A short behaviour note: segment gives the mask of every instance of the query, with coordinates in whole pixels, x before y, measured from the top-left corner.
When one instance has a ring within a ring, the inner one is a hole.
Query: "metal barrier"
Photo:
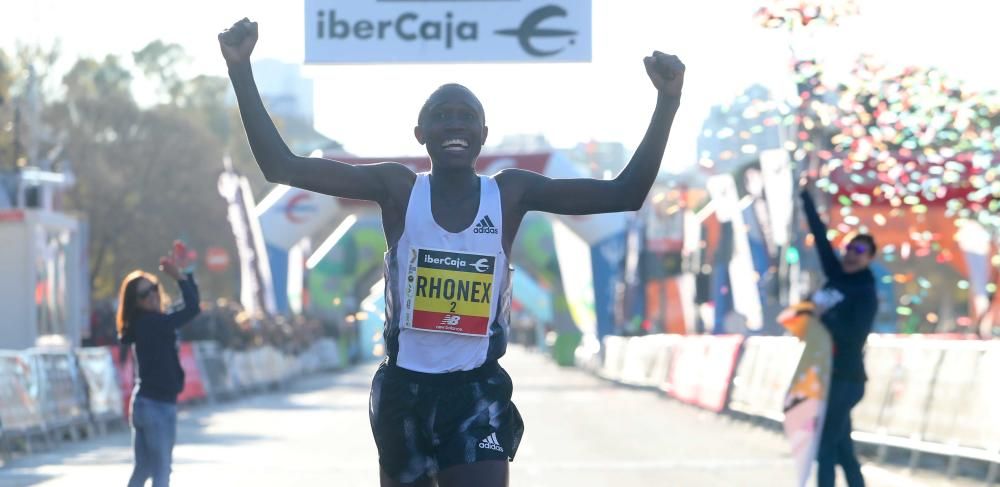
[[[231,397],[236,394],[227,371],[227,366],[223,352],[216,342],[208,341],[198,341],[192,343],[196,363],[202,374],[203,385],[209,400],[218,400]]]
[[[635,337],[628,339],[625,348],[625,353],[622,364],[621,373],[621,382],[631,385],[645,387],[651,387],[657,385],[652,376],[658,350],[659,340],[663,335],[648,335],[650,336]]]
[[[782,345],[777,338],[763,338],[751,337],[748,342],[756,341],[760,342],[756,356],[757,365],[753,368],[753,374],[750,379],[751,389],[749,393],[749,411],[743,411],[749,414],[779,421],[783,419],[783,406],[779,409],[768,407],[769,399],[773,394],[771,390],[777,378],[780,374],[778,369],[781,362],[781,351]]]
[[[0,455],[13,447],[32,453],[32,442],[39,437],[45,445],[50,445],[51,440],[66,437],[76,439],[81,432],[92,433],[94,425],[102,433],[110,422],[123,420],[128,417],[135,372],[132,354],[118,346],[83,348],[72,351],[64,350],[36,349],[21,351],[0,351]],[[308,372],[338,368],[342,365],[340,349],[334,340],[324,339],[315,343],[301,356],[287,355],[272,347],[262,347],[246,351],[222,350],[213,342],[182,343],[180,350],[180,361],[186,377],[184,389],[178,399],[180,403],[206,398],[221,398],[280,384],[292,377]]]
[[[680,335],[669,335],[665,334],[656,336],[656,343],[654,347],[655,354],[653,363],[650,370],[650,383],[658,388],[668,394],[672,394],[672,387],[671,378],[673,369],[674,357],[680,343],[684,337]]]
[[[777,421],[783,421],[783,406],[784,396],[790,384],[804,345],[795,337],[748,337],[744,343],[743,355],[735,369],[733,379],[731,399],[728,406],[730,410],[749,415],[762,417]]]
[[[996,417],[996,408],[977,412],[975,408],[983,406],[978,400],[979,390],[987,383],[981,384],[969,377],[983,376],[983,380],[989,380],[983,373],[986,365],[983,361],[984,355],[988,349],[987,342],[965,342],[952,344],[945,351],[936,378],[924,433],[922,439],[931,445],[939,446],[940,453],[952,456],[948,468],[949,477],[957,471],[960,448],[981,446],[984,454],[989,451],[989,446],[975,440],[983,430],[983,419],[990,420],[990,416]]]
[[[74,355],[68,351],[33,350],[29,352],[30,363],[37,387],[36,401],[39,403],[46,429],[51,431],[83,425],[89,425],[89,416],[86,386],[79,372]],[[75,437],[77,431],[70,428],[69,433]]]
[[[721,411],[725,409],[735,368],[744,337],[739,335],[721,336],[687,336],[658,334],[639,337],[606,337],[604,345],[605,362],[599,374],[603,377],[631,385],[646,387],[657,387],[680,400],[716,411]]]
[[[316,344],[314,344],[301,353],[297,358],[297,365],[298,373],[305,374],[317,372],[321,370],[320,361],[320,357],[316,348]]]
[[[923,430],[924,422],[931,398],[931,391],[943,353],[941,349],[930,344],[922,343],[903,347],[901,361],[894,378],[883,426],[887,435],[899,438],[919,439]]]
[[[681,401],[692,404],[697,404],[702,370],[705,364],[706,347],[708,343],[705,337],[691,336],[680,341],[674,352],[669,381],[671,390],[670,395]]]
[[[784,398],[793,379],[795,370],[800,359],[805,345],[798,338],[788,337],[776,337],[773,342],[774,352],[773,362],[769,362],[771,366],[771,372],[768,376],[767,391],[762,404],[766,417],[778,421],[784,421]]]
[[[600,376],[606,379],[613,380],[620,380],[629,338],[617,336],[606,336],[602,341],[602,349],[604,356],[603,365],[599,372]]]
[[[754,379],[757,373],[756,369],[762,361],[758,361],[758,355],[760,354],[761,344],[758,340],[749,339],[744,342],[742,356],[736,368],[733,378],[729,404],[728,406],[730,410],[746,414],[753,414],[753,393],[755,384]]]
[[[872,433],[879,431],[884,422],[888,404],[890,400],[894,378],[898,371],[902,353],[901,349],[892,345],[892,340],[872,336],[869,340],[865,355],[865,366],[869,379],[866,384],[864,397],[852,412],[852,421],[855,431],[861,432]]]
[[[881,445],[880,456],[884,456],[886,446],[896,446],[910,449],[914,453],[911,457],[911,464],[915,465],[918,459],[918,451],[938,452],[940,444],[924,441],[933,399],[933,394],[945,355],[945,347],[951,342],[936,340],[883,340],[875,339],[869,348],[869,356],[878,359],[882,368],[875,383],[880,386],[887,383],[886,395],[877,389],[866,405],[866,411],[872,412],[880,402],[878,419],[873,427],[868,416],[865,428],[871,432],[858,431],[854,436],[859,440]],[[893,366],[888,370],[891,361]],[[873,391],[865,391],[867,395]]]
[[[987,349],[985,342],[966,342],[951,344],[943,353],[933,386],[927,417],[922,436],[923,440],[944,445],[958,445],[962,437],[972,432],[969,428],[973,424],[978,428],[982,426],[981,421],[973,421],[972,410],[975,406],[970,403],[971,396],[975,391],[976,384],[968,379],[976,376],[983,355]]]
[[[238,351],[226,350],[222,352],[225,363],[228,383],[234,392],[246,392],[279,385],[285,381],[300,368],[296,359],[288,356],[271,347],[267,346],[245,351]],[[321,368],[325,368],[324,362],[330,359],[329,354],[319,360]],[[316,362],[315,358],[307,358],[307,362]]]
[[[0,351],[0,423],[3,429],[3,434],[5,438],[16,437],[42,431],[44,427],[43,419],[40,407],[36,400],[37,393],[32,391],[38,387],[32,380],[31,368],[28,362],[29,358],[26,353]]]
[[[991,462],[986,481],[992,485],[1000,474],[1000,386],[1000,342],[992,341],[982,356],[973,379],[974,387],[970,394],[971,414],[983,420],[978,428],[970,431],[966,429],[967,434],[960,436],[959,447],[955,453],[956,455]]]
[[[950,457],[948,475],[955,475],[960,457],[990,462],[986,481],[991,484],[996,480],[1000,460],[1000,392],[997,387],[1000,382],[1000,342],[907,338],[874,338],[865,357],[870,378],[866,397],[855,411],[863,420],[852,435],[858,441],[879,445],[881,455],[888,446],[911,450],[911,467],[918,465],[920,453],[931,453]],[[876,409],[880,412],[874,421]]]
[[[717,412],[726,410],[733,377],[745,338],[741,335],[729,335],[727,336],[713,336],[709,338],[705,352],[704,363],[697,398],[697,404],[702,407]]]
[[[865,358],[869,378],[864,398],[853,412],[856,440],[878,445],[883,455],[889,446],[911,450],[911,466],[918,466],[920,452],[950,456],[949,474],[954,475],[961,457],[990,463],[986,481],[992,484],[1000,474],[1000,341],[957,340],[950,338],[871,336]],[[655,383],[674,398],[714,411],[728,410],[781,422],[783,418],[783,400],[804,345],[794,337],[742,337],[696,336],[606,337],[600,375],[628,384],[645,386]]]
[[[319,340],[310,347],[310,352],[316,354],[319,370],[333,370],[339,368],[342,364],[342,359],[340,356],[340,350],[337,342],[333,339],[325,338]]]
[[[256,349],[251,352],[251,359],[258,383],[266,387],[271,387],[282,384],[290,374],[292,370],[291,361],[283,354],[274,348],[269,346],[265,346]]]
[[[82,348],[75,351],[77,363],[87,389],[88,407],[91,416],[94,421],[103,426],[109,421],[120,420],[124,418],[122,391],[111,354],[107,348]]]
[[[250,378],[250,371],[247,370],[247,356],[246,352],[226,349],[222,352],[225,360],[228,379],[233,388],[234,392],[238,393],[251,389],[252,385]]]
[[[247,362],[251,378],[251,382],[254,388],[259,388],[264,387],[270,382],[269,377],[270,372],[261,357],[263,350],[256,348],[251,350],[247,351]]]

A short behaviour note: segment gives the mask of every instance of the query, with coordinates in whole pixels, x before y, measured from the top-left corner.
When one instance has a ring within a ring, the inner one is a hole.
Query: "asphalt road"
[[[655,392],[614,385],[578,370],[558,367],[547,358],[515,347],[501,362],[515,380],[514,400],[526,422],[526,433],[512,470],[512,486],[723,486],[793,487],[793,468],[784,439],[779,433],[672,401]],[[368,392],[374,363],[336,373],[300,378],[280,392],[259,395],[221,404],[206,404],[184,409],[181,413],[172,481],[175,486],[377,486],[377,458],[367,419]],[[108,435],[61,446],[51,451],[14,459],[0,470],[0,486],[124,486],[130,473],[131,454],[129,433],[120,431]],[[970,486],[983,484],[972,480],[950,481],[928,468],[909,472],[903,468],[866,462],[865,471],[869,486]]]

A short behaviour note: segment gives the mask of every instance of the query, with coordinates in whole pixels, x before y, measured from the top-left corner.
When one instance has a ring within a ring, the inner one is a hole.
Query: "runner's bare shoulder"
[[[383,161],[362,166],[373,172],[384,186],[388,200],[408,202],[410,192],[416,179],[416,173],[409,167],[401,163],[389,161]]]

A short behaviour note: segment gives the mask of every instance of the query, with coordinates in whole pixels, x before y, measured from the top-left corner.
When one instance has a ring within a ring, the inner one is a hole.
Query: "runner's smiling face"
[[[487,135],[488,130],[484,121],[484,113],[478,99],[467,89],[458,85],[446,85],[435,92],[428,100],[421,111],[417,126],[414,131],[417,140],[425,146],[435,168],[440,169],[457,169],[473,167]]]

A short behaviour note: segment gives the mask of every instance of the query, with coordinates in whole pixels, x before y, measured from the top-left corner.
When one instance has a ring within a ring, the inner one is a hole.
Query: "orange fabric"
[[[790,306],[781,312],[777,318],[778,322],[792,334],[800,339],[805,339],[807,329],[809,325],[810,319],[815,309],[814,303],[805,301],[794,305]]]
[[[664,289],[666,301],[666,308],[665,325],[667,333],[674,334],[684,335],[687,331],[684,309],[685,304],[681,297],[679,283],[679,279],[675,278],[671,278],[666,280]]]
[[[664,281],[660,280],[648,281],[646,286],[645,319],[651,323],[651,328],[658,331],[666,329],[662,327],[665,303],[664,294],[662,290],[664,286]]]
[[[685,304],[681,298],[679,281],[676,277],[648,282],[646,288],[646,319],[652,324],[651,328],[657,332],[661,331],[672,334],[686,335],[688,329],[685,317],[684,308]]]

